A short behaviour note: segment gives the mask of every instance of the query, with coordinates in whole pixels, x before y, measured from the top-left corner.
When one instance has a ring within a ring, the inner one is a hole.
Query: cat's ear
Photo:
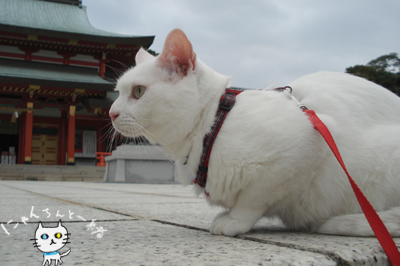
[[[62,227],[62,223],[60,218],[58,225],[58,227]]]
[[[196,55],[193,51],[192,45],[183,31],[179,29],[175,29],[170,32],[166,39],[163,50],[161,54],[158,59],[162,67],[168,68],[178,73],[178,74],[186,76],[190,70],[195,70]]]
[[[135,57],[135,60],[137,65],[154,58],[154,56],[149,53],[142,48],[140,48],[140,49],[137,53]]]
[[[43,227],[41,222],[39,222],[38,225],[38,229],[42,229]]]

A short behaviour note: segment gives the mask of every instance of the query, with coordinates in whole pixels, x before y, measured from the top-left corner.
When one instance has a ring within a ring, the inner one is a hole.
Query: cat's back
[[[400,98],[396,95],[383,87],[365,79],[348,74],[332,72],[320,72],[305,76],[289,84],[293,89],[293,95],[300,101],[309,108],[322,115],[328,115],[339,119],[343,116],[343,120],[349,116],[356,116],[360,122],[384,124],[389,123],[400,123]]]

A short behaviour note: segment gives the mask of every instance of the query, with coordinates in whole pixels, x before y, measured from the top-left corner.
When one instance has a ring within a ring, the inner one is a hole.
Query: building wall
[[[64,56],[62,52],[53,51],[49,50],[39,49],[33,52],[30,60],[34,62],[43,62],[55,64],[65,64],[64,60]],[[73,54],[69,58],[69,65],[77,66],[81,66],[99,69],[99,59],[96,59],[93,55],[77,54]],[[0,58],[6,58],[20,60],[25,60],[26,53],[20,49],[16,46],[4,45],[0,45]]]
[[[67,139],[68,119],[67,114],[59,109],[55,108],[42,108],[44,109],[34,111],[33,124],[32,164],[51,164],[66,165],[66,160]],[[109,130],[109,124],[106,119],[102,121],[97,118],[97,115],[77,114],[76,117],[75,143],[75,154],[76,161],[86,161],[85,165],[89,161],[91,165],[95,165],[96,160],[96,156],[95,152],[106,152],[107,135],[105,135]],[[26,114],[20,113],[16,123],[11,123],[12,112],[8,111],[0,111],[0,152],[8,152],[10,147],[15,147],[17,159],[17,163],[21,164],[24,163],[25,127],[25,120]],[[56,144],[56,158],[54,163],[49,160],[51,159],[43,160],[50,157],[44,154],[43,159],[38,161],[39,156],[38,153],[53,153],[52,147],[55,140]],[[40,146],[41,138],[45,144]],[[87,111],[80,111],[80,113],[87,113]]]

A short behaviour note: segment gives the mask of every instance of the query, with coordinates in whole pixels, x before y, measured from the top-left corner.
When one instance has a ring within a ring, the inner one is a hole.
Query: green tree
[[[400,96],[400,60],[397,53],[389,53],[391,54],[384,55],[372,60],[366,65],[358,65],[346,68],[346,73],[353,74],[365,78],[382,86],[390,90]]]

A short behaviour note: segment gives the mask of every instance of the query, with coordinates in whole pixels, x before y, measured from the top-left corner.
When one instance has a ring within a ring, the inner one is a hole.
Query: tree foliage
[[[397,53],[389,53],[391,54],[384,55],[372,60],[366,65],[358,65],[346,68],[346,73],[353,74],[365,78],[382,86],[390,90],[400,96],[400,60]]]

